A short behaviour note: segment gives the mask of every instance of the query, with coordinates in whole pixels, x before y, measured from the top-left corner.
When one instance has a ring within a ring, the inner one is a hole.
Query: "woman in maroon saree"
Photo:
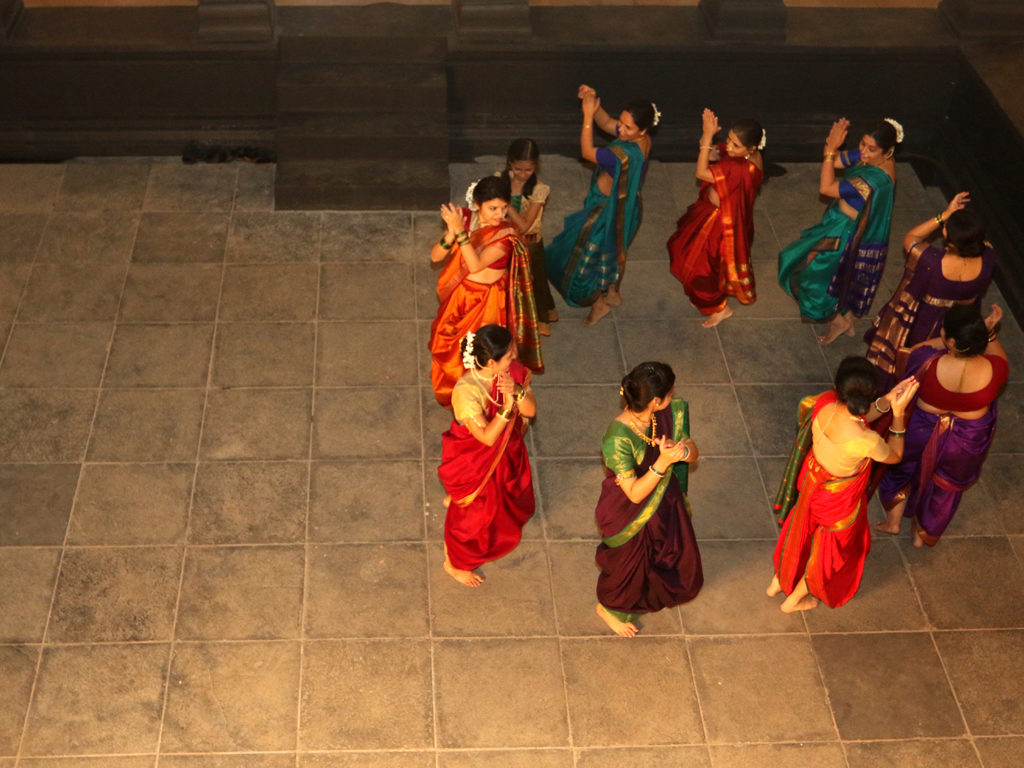
[[[602,539],[595,558],[599,569],[596,612],[618,636],[633,637],[639,630],[635,622],[640,616],[689,601],[697,595],[703,583],[702,567],[685,494],[688,464],[699,458],[696,444],[690,439],[687,402],[673,397],[675,376],[670,367],[662,362],[641,363],[623,379],[620,391],[625,403],[622,413],[609,425],[601,445],[606,472],[595,514]]]
[[[523,435],[527,422],[536,412],[536,402],[529,386],[530,371],[513,359],[512,335],[499,325],[487,325],[463,338],[461,346],[466,372],[455,385],[452,394],[453,422],[442,436],[442,462],[438,470],[440,480],[446,491],[445,546],[445,570],[460,583],[474,588],[485,579],[474,571],[482,564],[506,555],[519,544],[522,528],[533,515],[535,507],[531,472]]]
[[[729,295],[735,296],[742,304],[751,304],[757,299],[750,257],[753,234],[753,205],[763,177],[761,151],[765,145],[765,132],[755,120],[741,120],[731,127],[726,142],[716,147],[712,145],[713,137],[720,130],[717,117],[711,110],[705,109],[696,176],[702,182],[699,197],[679,220],[676,231],[667,242],[672,274],[681,281],[689,300],[705,316],[704,327],[713,327],[732,314],[727,301]]]
[[[879,496],[888,519],[875,527],[893,535],[899,532],[902,516],[914,519],[914,546],[935,546],[956,513],[963,493],[978,480],[995,432],[997,416],[996,398],[1008,377],[1006,354],[993,331],[1003,313],[996,305],[985,320],[974,307],[958,306],[950,309],[944,320],[941,338],[923,343],[911,352],[908,367],[921,382],[916,405],[909,422],[905,455],[900,463],[886,472],[879,487]]]

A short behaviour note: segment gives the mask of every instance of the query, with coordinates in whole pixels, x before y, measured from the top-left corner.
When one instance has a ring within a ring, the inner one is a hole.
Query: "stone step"
[[[275,143],[278,162],[285,162],[313,160],[319,157],[335,159],[362,158],[378,160],[404,159],[419,160],[447,159],[449,138],[443,135],[381,136],[375,135],[345,136],[312,134],[279,130],[276,136]]]
[[[275,205],[278,210],[434,210],[449,197],[448,164],[443,158],[439,160],[325,160],[279,163],[275,181]]]
[[[290,36],[279,38],[279,49],[282,63],[289,64],[297,62],[402,62],[443,63],[447,52],[447,43],[444,38],[428,37],[338,37]]]
[[[279,130],[286,133],[331,136],[373,136],[378,137],[429,136],[443,136],[448,134],[447,114],[442,111],[430,113],[424,112],[397,113],[389,112],[369,113],[361,112],[353,114],[340,111],[329,113],[307,112],[282,112],[278,117]]]

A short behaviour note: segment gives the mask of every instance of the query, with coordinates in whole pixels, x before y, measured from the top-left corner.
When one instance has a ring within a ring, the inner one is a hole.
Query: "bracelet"
[[[592,124],[588,123],[584,124],[583,123],[583,128],[588,128],[592,127]]]
[[[907,429],[901,430],[897,430],[890,428],[888,431],[890,436],[898,438],[902,438],[906,435]]]
[[[438,243],[444,250],[448,251],[454,246],[455,242],[454,240],[450,243],[445,240],[445,236],[443,234]]]
[[[836,157],[836,153],[832,152],[826,152],[823,156],[823,161],[834,161]]]
[[[511,415],[512,411],[512,408],[508,408],[507,410],[501,410],[497,411],[496,416],[501,418],[506,421],[510,420]]]
[[[526,391],[524,387],[520,384],[516,383],[513,394],[513,398],[516,403],[521,402],[526,396]]]
[[[934,217],[934,219],[937,225],[941,227],[944,223],[945,219],[943,217],[941,213]]]
[[[688,445],[685,445],[684,448],[685,451],[681,459],[681,460],[685,462],[688,458],[691,452]]]
[[[892,407],[890,403],[889,408],[884,410],[878,406],[878,402],[884,398],[877,398],[873,403],[873,405],[879,414],[885,414],[891,412]]]
[[[998,332],[993,328],[988,335],[988,343],[992,343],[996,341],[998,337]]]
[[[469,241],[469,236],[464,230],[456,235],[456,241],[461,245],[466,245]]]
[[[657,470],[653,463],[649,469],[649,471],[653,473],[659,477],[665,477],[665,472]]]

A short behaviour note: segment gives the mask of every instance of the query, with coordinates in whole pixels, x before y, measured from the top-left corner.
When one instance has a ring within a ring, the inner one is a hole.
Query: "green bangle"
[[[656,469],[656,467],[652,464],[650,468],[649,467],[649,471],[655,474],[655,475],[659,477],[663,477],[665,476],[665,472],[660,471]]]
[[[440,239],[438,244],[446,251],[451,249],[454,245],[455,241],[450,242],[450,243],[446,241],[443,234]]]

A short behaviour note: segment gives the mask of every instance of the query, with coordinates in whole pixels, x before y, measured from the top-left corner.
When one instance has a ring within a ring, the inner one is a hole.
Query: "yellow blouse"
[[[824,428],[828,421],[823,425],[819,424],[820,415],[812,421],[813,452],[816,459],[828,472],[837,477],[849,477],[857,472],[865,458],[882,460],[888,456],[889,450],[885,440],[876,432],[867,430],[852,439],[844,441],[834,441],[825,435]],[[836,406],[843,410],[838,412],[845,412],[845,406]]]

